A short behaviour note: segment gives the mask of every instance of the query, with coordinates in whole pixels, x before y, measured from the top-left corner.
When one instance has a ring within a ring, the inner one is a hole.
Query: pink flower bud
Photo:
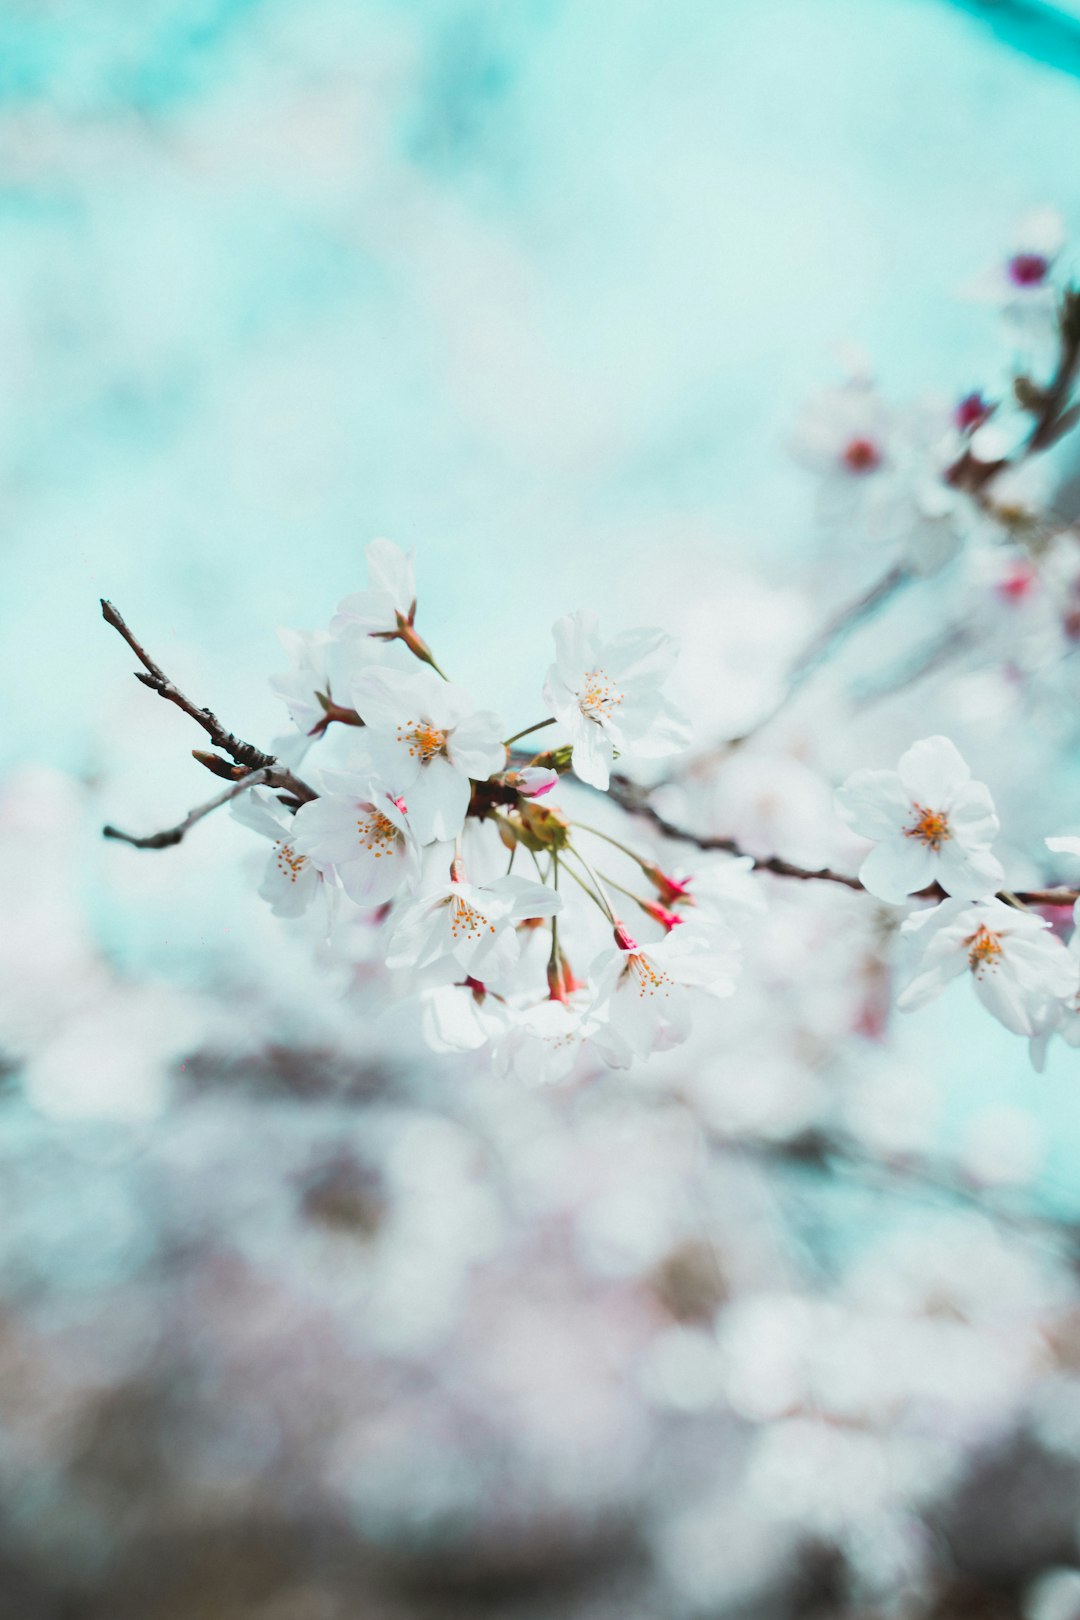
[[[1048,258],[1036,253],[1019,253],[1009,260],[1006,268],[1009,279],[1015,286],[1027,288],[1040,285],[1045,281],[1049,268]]]
[[[642,907],[648,915],[664,926],[665,930],[669,932],[676,926],[680,925],[684,919],[658,901],[641,901]]]
[[[559,774],[553,770],[530,766],[516,771],[508,772],[505,779],[521,796],[534,799],[541,797],[550,791],[559,781]]]
[[[689,886],[692,881],[691,877],[680,880],[668,875],[655,863],[642,863],[642,871],[658,892],[663,902],[668,905],[675,904],[682,900],[692,901],[689,891]]]

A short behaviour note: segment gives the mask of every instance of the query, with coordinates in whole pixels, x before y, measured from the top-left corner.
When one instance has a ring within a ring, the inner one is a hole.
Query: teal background
[[[680,622],[690,604],[722,599],[732,570],[783,585],[813,576],[808,479],[786,459],[783,440],[803,394],[833,373],[842,341],[866,344],[890,392],[965,391],[979,382],[993,340],[991,315],[958,303],[955,289],[997,257],[1016,217],[1048,201],[1080,219],[1077,7],[949,5],[941,0],[436,0],[416,5],[337,0],[21,5],[0,6],[0,502],[0,767],[43,761],[89,784],[71,876],[112,956],[124,969],[199,978],[234,960],[237,832],[226,825],[152,866],[96,841],[100,820],[165,825],[206,791],[186,725],[130,682],[128,654],[98,618],[97,597],[111,596],[172,674],[243,733],[265,741],[282,723],[264,676],[281,665],[274,627],[318,625],[362,579],[364,543],[382,532],[418,549],[424,631],[453,675],[497,700],[516,725],[534,719],[552,618],[579,605],[600,607],[609,623]],[[974,1109],[1003,1100],[1053,1121],[1050,1182],[1066,1193],[1079,1142],[1071,1052],[1034,1081],[1019,1042],[952,998],[900,1027],[900,1061],[941,1084],[943,1142]]]

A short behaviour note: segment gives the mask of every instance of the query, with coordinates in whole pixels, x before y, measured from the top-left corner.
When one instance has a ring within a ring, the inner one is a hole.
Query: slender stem
[[[576,829],[582,830],[605,841],[623,853],[637,864],[642,865],[642,857],[626,845],[602,830],[580,821],[574,820],[569,824]]]
[[[559,958],[558,935],[558,923],[557,914],[553,913],[551,917],[551,948],[549,960],[549,966],[557,972]],[[557,852],[553,850],[553,887],[557,892],[559,887],[559,865]]]
[[[504,742],[504,746],[509,747],[518,740],[535,732],[555,724],[555,717],[549,717],[539,722],[535,723],[514,734]]]
[[[609,874],[602,872],[601,876],[605,884],[619,892],[631,900],[643,910],[647,911],[651,902],[645,898],[636,894],[617,881],[611,878]]]
[[[606,909],[598,895],[571,866],[564,865],[563,869],[583,890],[590,899],[607,915]]]
[[[574,855],[581,863],[592,882],[600,899],[602,905],[613,925],[617,923],[616,916],[604,889],[603,882],[586,858],[575,845],[566,844],[566,852]]]
[[[271,768],[262,768],[249,774],[212,799],[195,808],[176,826],[146,837],[139,837],[124,832],[110,825],[103,827],[103,836],[142,849],[159,849],[179,844],[189,829],[207,815],[249,789],[269,783],[273,775]]]

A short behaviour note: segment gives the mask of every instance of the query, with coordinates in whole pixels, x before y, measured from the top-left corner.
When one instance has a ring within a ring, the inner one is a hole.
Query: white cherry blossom
[[[561,895],[551,887],[509,874],[484,886],[453,878],[444,886],[409,903],[397,918],[385,957],[389,967],[423,969],[448,958],[470,978],[498,982],[513,969],[520,953],[515,924],[529,919],[553,917],[562,907]]]
[[[470,779],[485,780],[506,765],[500,718],[490,711],[475,711],[468,693],[429,670],[422,669],[403,675],[373,668],[352,682],[352,701],[365,723],[359,746],[373,773],[406,802],[410,823],[420,843],[453,839],[461,831],[470,799]]]
[[[971,281],[964,290],[969,298],[998,306],[1015,341],[1021,347],[1048,359],[1056,338],[1057,264],[1065,244],[1063,219],[1057,209],[1042,207],[1026,215],[1018,224],[1008,252],[990,269]]]
[[[596,1009],[606,1020],[595,1041],[606,1059],[622,1067],[630,1057],[646,1057],[654,1051],[681,1044],[689,1033],[692,1015],[691,990],[700,989],[722,999],[733,994],[739,959],[738,940],[726,929],[707,937],[688,928],[673,929],[659,941],[640,946],[621,924],[616,927],[616,944],[596,957],[589,976],[596,986]]]
[[[231,800],[230,809],[234,818],[246,827],[274,841],[259,893],[268,903],[276,916],[293,918],[304,913],[323,888],[323,875],[298,847],[296,837],[296,816],[271,795],[252,789]]]
[[[405,553],[393,541],[378,537],[366,547],[368,589],[343,598],[329,627],[334,635],[354,633],[371,636],[396,636],[404,626],[411,625],[416,605],[414,552]]]
[[[579,996],[572,1002],[551,998],[509,1016],[493,1045],[491,1062],[499,1074],[528,1085],[555,1084],[569,1077],[595,1024],[589,1017],[588,998]]]
[[[608,789],[614,755],[630,749],[645,758],[658,758],[680,751],[690,742],[689,721],[661,694],[660,687],[675,665],[678,649],[675,639],[660,630],[644,629],[626,632],[606,642],[600,639],[597,616],[583,610],[559,619],[553,627],[556,656],[545,681],[544,696],[555,717],[569,730],[573,747],[573,770],[580,779],[599,789]]]
[[[1076,959],[1050,931],[1047,919],[993,898],[972,903],[954,898],[906,918],[900,932],[916,959],[896,1005],[905,1012],[922,1006],[940,994],[951,980],[969,972],[977,995],[988,1011],[1011,1031],[1029,1037],[1040,1033],[1052,1004],[1076,992]]]
[[[419,848],[402,804],[386,790],[342,773],[325,773],[326,793],[300,808],[295,815],[293,839],[295,848],[321,872],[335,874],[346,894],[359,905],[377,908],[414,883],[419,873]]]
[[[836,792],[839,816],[858,834],[876,842],[860,867],[859,877],[869,893],[896,904],[936,882],[949,894],[972,901],[993,893],[1001,884],[1005,873],[989,848],[1000,826],[986,785],[971,780],[969,769],[950,739],[937,735],[915,743],[900,759],[897,771],[859,769]]]
[[[422,992],[420,1000],[420,1025],[425,1042],[434,1051],[441,1053],[477,1051],[493,1042],[505,1028],[508,1016],[503,1002],[491,993],[480,980],[466,979],[460,982],[429,987]]]

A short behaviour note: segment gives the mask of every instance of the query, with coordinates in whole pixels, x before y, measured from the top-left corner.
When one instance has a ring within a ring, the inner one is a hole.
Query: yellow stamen
[[[917,821],[911,826],[904,829],[905,836],[918,839],[934,850],[938,850],[944,842],[952,837],[947,816],[944,812],[931,810],[915,802],[914,809],[918,816]]]

